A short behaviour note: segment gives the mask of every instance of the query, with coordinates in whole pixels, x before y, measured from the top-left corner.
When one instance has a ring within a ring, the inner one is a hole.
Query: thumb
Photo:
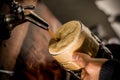
[[[77,52],[73,54],[73,61],[77,63],[75,64],[77,64],[81,67],[83,68],[87,65],[90,60],[90,56],[84,53]]]

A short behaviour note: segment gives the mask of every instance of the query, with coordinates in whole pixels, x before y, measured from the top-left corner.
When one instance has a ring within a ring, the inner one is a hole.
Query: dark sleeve
[[[106,44],[108,45],[104,45],[112,52],[112,54],[114,58],[115,59],[119,61],[120,63],[120,44]]]
[[[99,80],[120,80],[120,63],[117,61],[113,60],[109,60],[103,64],[101,69],[100,74]]]

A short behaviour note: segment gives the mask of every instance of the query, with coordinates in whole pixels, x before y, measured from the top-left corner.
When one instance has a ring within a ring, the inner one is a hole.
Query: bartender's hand
[[[74,61],[80,66],[83,68],[82,71],[81,76],[82,80],[99,80],[99,76],[102,64],[108,60],[106,59],[101,58],[103,59],[98,58],[100,59],[96,58],[92,58],[88,55],[84,53],[82,53],[76,52],[73,56]]]

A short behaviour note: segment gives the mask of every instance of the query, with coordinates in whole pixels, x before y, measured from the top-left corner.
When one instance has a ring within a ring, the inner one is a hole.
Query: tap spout
[[[26,10],[24,11],[25,19],[34,24],[41,28],[44,28],[42,29],[48,30],[48,26],[49,26],[47,22],[39,16],[34,12],[31,10]]]

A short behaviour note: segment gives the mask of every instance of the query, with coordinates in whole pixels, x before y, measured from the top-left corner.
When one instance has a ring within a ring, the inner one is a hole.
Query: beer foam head
[[[51,39],[50,43],[49,44],[49,50],[50,54],[54,55],[66,52],[66,51],[70,51],[71,53],[71,49],[72,51],[74,44],[78,41],[76,41],[78,38],[80,34],[81,29],[81,25],[79,21],[70,21],[66,23],[59,28],[55,35],[57,39],[55,40],[56,39]]]

